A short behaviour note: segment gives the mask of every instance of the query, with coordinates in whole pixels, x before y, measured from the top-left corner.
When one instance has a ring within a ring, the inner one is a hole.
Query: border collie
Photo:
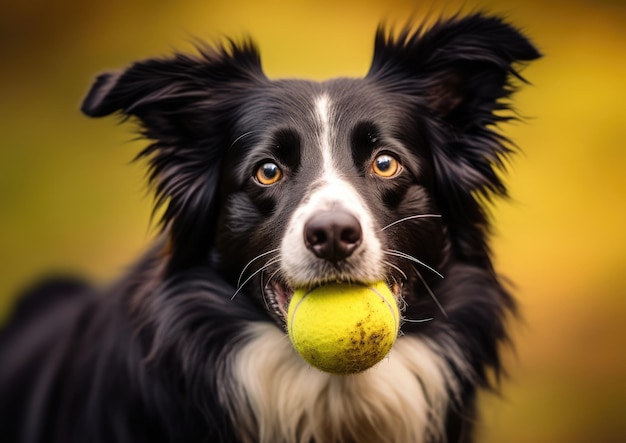
[[[95,288],[71,278],[41,282],[26,293],[0,336],[0,434],[5,442],[168,442],[361,443],[470,442],[476,417],[476,390],[491,387],[502,370],[498,347],[507,340],[506,318],[516,310],[514,301],[493,269],[488,245],[489,225],[486,201],[507,194],[500,173],[512,147],[495,126],[513,117],[508,98],[523,81],[519,68],[540,55],[526,37],[497,17],[476,14],[442,19],[430,26],[406,27],[397,34],[380,27],[376,35],[372,65],[363,79],[341,78],[321,82],[267,79],[262,70],[258,51],[251,41],[199,47],[197,53],[137,62],[122,72],[101,74],[84,100],[82,111],[93,118],[116,113],[136,121],[150,144],[138,155],[149,162],[149,177],[156,194],[156,205],[163,207],[162,231],[151,250],[122,279],[106,288]],[[284,312],[294,288],[334,281],[367,283],[384,280],[391,286],[404,317],[399,336],[388,356],[369,370],[353,375],[332,375],[308,366],[294,350],[286,334]]]

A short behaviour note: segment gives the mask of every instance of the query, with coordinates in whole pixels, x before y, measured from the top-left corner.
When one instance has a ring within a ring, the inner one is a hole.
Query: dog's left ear
[[[466,125],[483,123],[483,118],[491,119],[491,113],[498,108],[498,100],[513,93],[509,80],[511,76],[522,79],[515,68],[517,63],[531,61],[540,57],[539,52],[521,33],[498,18],[478,14],[460,19],[441,20],[426,30],[420,28],[413,33],[407,28],[397,37],[387,36],[383,28],[379,28],[376,37],[373,61],[367,77],[386,83],[391,83],[402,92],[413,93],[424,100],[423,105],[435,115],[461,128]]]
[[[126,117],[135,117],[141,127],[143,135],[153,142],[138,156],[147,158],[150,163],[149,179],[156,191],[156,205],[165,207],[162,223],[169,234],[175,268],[198,260],[202,254],[207,254],[212,241],[216,212],[217,191],[222,157],[228,146],[229,131],[238,109],[253,85],[265,81],[258,52],[251,42],[236,44],[231,42],[230,46],[214,48],[202,47],[197,55],[177,54],[169,58],[139,61],[120,73],[106,73],[99,76],[84,100],[81,110],[88,116],[101,117],[117,112]]]

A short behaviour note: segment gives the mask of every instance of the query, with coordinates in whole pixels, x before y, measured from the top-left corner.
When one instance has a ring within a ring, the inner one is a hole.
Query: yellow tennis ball
[[[385,357],[395,342],[399,330],[400,316],[395,298],[388,286],[383,281],[369,285],[332,283],[318,287],[311,290],[297,289],[289,303],[287,321],[288,332],[291,342],[303,359],[313,366],[330,373],[339,374],[348,374],[360,372],[371,367]]]

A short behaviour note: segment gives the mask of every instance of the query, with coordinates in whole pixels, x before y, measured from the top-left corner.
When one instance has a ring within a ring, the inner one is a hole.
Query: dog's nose
[[[306,246],[318,257],[335,263],[350,256],[361,243],[362,239],[362,231],[361,226],[357,218],[348,212],[339,210],[340,211],[326,211],[320,212],[312,216],[304,226],[304,238]]]

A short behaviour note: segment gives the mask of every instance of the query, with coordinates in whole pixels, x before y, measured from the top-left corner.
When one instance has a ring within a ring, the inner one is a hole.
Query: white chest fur
[[[220,396],[237,426],[244,441],[263,443],[308,443],[312,442],[337,443],[359,442],[414,443],[429,441],[434,436],[441,434],[450,397],[456,390],[450,368],[432,343],[413,337],[405,336],[399,337],[388,357],[372,368],[360,374],[341,376],[324,373],[307,365],[293,349],[287,336],[274,325],[267,323],[253,323],[249,327],[250,340],[229,360],[230,383],[224,385]]]

